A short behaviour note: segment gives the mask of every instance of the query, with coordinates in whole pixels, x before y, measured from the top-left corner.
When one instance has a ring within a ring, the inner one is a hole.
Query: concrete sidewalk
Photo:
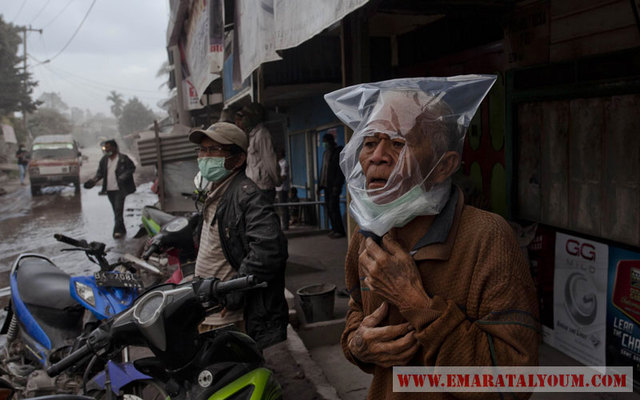
[[[329,321],[307,323],[299,306],[299,297],[295,296],[297,318],[300,322],[295,331],[291,331],[286,346],[291,347],[290,342],[295,342],[295,353],[289,350],[296,360],[301,357],[305,360],[299,366],[304,374],[316,387],[315,396],[324,399],[359,400],[365,398],[371,381],[371,375],[366,374],[345,359],[339,344],[340,335],[344,327],[344,320],[348,307],[348,298],[335,296],[334,319]],[[348,244],[346,238],[332,239],[326,236],[326,232],[312,232],[301,233],[301,228],[294,227],[289,235],[289,258],[286,276],[286,287],[294,296],[298,289],[306,285],[321,283],[335,284],[338,290],[344,288],[344,262]],[[640,393],[535,393],[530,399],[537,400],[555,399],[580,400],[640,400]],[[581,366],[581,363],[546,344],[540,344],[540,365],[553,366]],[[294,396],[285,398],[306,398],[298,392]]]

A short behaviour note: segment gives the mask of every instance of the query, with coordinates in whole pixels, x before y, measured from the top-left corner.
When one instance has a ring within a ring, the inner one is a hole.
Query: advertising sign
[[[189,67],[190,77],[190,81],[193,85],[199,97],[202,97],[209,84],[220,76],[211,72],[214,70],[219,70],[222,66],[223,49],[219,42],[219,28],[220,22],[217,18],[214,22],[215,26],[213,32],[210,28],[210,17],[213,12],[214,17],[221,9],[219,2],[214,2],[209,9],[206,1],[199,1],[194,2],[189,23],[189,28],[187,37],[186,50],[187,62]],[[217,41],[212,43],[212,39]],[[218,14],[218,18],[222,17]]]
[[[3,133],[4,141],[7,143],[17,143],[17,142],[14,130],[12,126],[4,124],[3,124],[1,125],[0,125],[2,133]]]
[[[557,233],[555,251],[554,300],[554,346],[568,355],[587,365],[605,365],[606,313],[608,258],[608,245],[573,236]]]
[[[189,78],[183,80],[182,85],[183,85],[184,101],[184,108],[189,110],[193,110],[200,109],[204,107],[200,100],[200,96],[199,96],[196,88]]]
[[[640,387],[640,253],[633,252],[611,246],[609,261],[609,279],[607,323],[607,365],[633,366],[634,372],[634,384],[636,388]]]

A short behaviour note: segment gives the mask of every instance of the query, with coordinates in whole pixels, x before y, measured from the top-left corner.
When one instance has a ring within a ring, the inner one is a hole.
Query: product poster
[[[607,365],[634,366],[634,388],[640,388],[640,253],[633,252],[615,247],[610,247],[609,272],[608,308],[607,317]]]
[[[608,245],[557,232],[555,250],[554,301],[554,346],[568,355],[587,365],[606,365],[606,320],[608,253]]]

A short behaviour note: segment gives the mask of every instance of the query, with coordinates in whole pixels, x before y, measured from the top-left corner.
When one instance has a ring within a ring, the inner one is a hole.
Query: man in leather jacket
[[[85,182],[84,187],[88,189],[93,187],[99,180],[103,179],[103,183],[102,192],[106,192],[112,206],[114,213],[114,223],[113,238],[120,238],[126,235],[126,230],[123,217],[124,203],[127,195],[135,192],[136,188],[133,177],[136,166],[128,156],[119,152],[118,146],[116,140],[108,140],[102,143],[102,148],[104,155],[100,161],[96,175],[92,178]]]
[[[246,177],[245,171],[248,142],[247,135],[235,125],[219,121],[205,130],[197,129],[191,132],[188,140],[197,144],[198,164],[202,176],[210,182],[209,192],[204,204],[202,229],[195,273],[198,277],[216,277],[224,281],[240,275],[253,274],[259,279],[268,283],[268,287],[245,291],[243,298],[227,298],[224,311],[207,319],[206,324],[217,326],[233,323],[241,326],[243,321],[247,333],[263,348],[286,339],[286,329],[288,321],[288,310],[284,294],[284,270],[288,256],[286,239],[280,228],[278,217],[272,205],[253,181]]]

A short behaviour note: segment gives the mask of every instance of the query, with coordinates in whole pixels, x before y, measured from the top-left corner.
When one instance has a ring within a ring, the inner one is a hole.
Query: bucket
[[[310,323],[334,319],[333,318],[336,285],[324,283],[322,284],[315,284],[306,286],[299,289],[296,292],[300,298],[302,308],[306,322]]]

